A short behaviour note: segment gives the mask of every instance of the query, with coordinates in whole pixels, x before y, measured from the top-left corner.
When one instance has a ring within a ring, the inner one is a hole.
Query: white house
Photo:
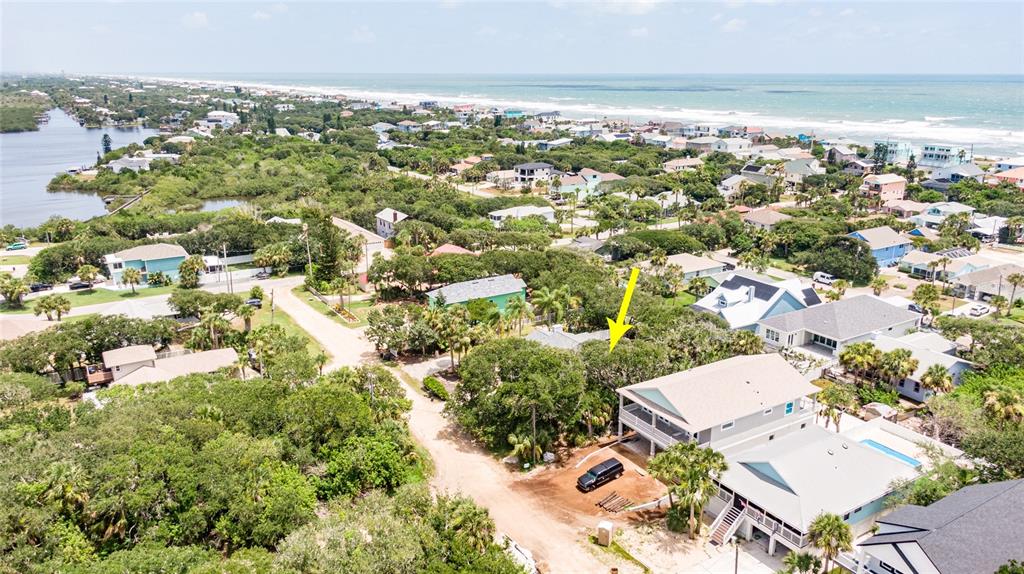
[[[515,180],[516,184],[524,186],[533,186],[536,182],[543,181],[549,181],[554,174],[554,166],[544,162],[530,162],[526,163],[518,164],[513,167],[515,174]]]
[[[408,218],[408,215],[390,208],[385,208],[376,214],[376,230],[378,235],[388,240],[395,235],[395,226],[402,221]]]
[[[551,223],[555,222],[555,210],[550,206],[545,206],[523,205],[489,212],[488,216],[494,226],[500,228],[503,222],[507,220],[520,219],[527,217],[536,216],[541,217]]]

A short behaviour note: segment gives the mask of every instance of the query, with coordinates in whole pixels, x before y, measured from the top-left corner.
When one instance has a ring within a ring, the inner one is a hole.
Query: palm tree
[[[564,312],[564,298],[559,289],[552,289],[544,287],[534,293],[532,299],[533,304],[544,316],[545,322],[549,328],[552,323],[553,318],[560,320]]]
[[[992,418],[1013,423],[1019,423],[1024,421],[1024,397],[1020,393],[1009,390],[1002,390],[1000,391],[989,391],[984,394],[984,409]]]
[[[543,450],[541,446],[535,442],[533,438],[527,434],[516,434],[512,433],[507,438],[508,442],[512,447],[511,456],[527,459],[534,463],[543,456]]]
[[[934,313],[937,301],[939,300],[940,294],[938,288],[933,285],[922,283],[915,288],[912,294],[912,300],[922,308],[930,313]]]
[[[840,364],[846,369],[852,372],[858,382],[862,382],[862,378],[871,370],[877,366],[881,357],[881,353],[870,340],[847,345],[840,353]]]
[[[888,282],[886,278],[880,275],[874,278],[870,283],[869,287],[870,286],[874,295],[879,297],[888,287]]]
[[[811,544],[820,549],[825,560],[825,572],[831,571],[830,565],[841,552],[852,550],[852,532],[850,526],[838,515],[830,513],[822,513],[814,519],[809,528],[808,533]]]
[[[1016,300],[1015,296],[1017,288],[1024,286],[1024,273],[1013,273],[1006,278],[1012,287],[1009,299],[1010,305],[1011,308]],[[1008,307],[1006,315],[1009,316],[1010,310]]]
[[[524,321],[530,316],[530,306],[521,296],[517,296],[510,299],[506,305],[506,316],[513,321],[517,328],[520,336],[521,335]]]
[[[141,281],[141,274],[140,270],[132,267],[126,267],[122,273],[122,282],[131,286],[132,294],[136,294],[136,287]]]
[[[917,359],[913,358],[910,350],[906,349],[900,348],[881,355],[878,365],[878,369],[880,373],[890,384],[894,384],[905,379],[911,375],[917,370],[919,363]]]
[[[455,507],[449,510],[450,521],[449,525],[468,546],[481,554],[494,542],[495,525],[487,509],[476,505],[469,498],[459,497],[455,503]]]
[[[844,384],[838,383],[833,383],[823,388],[816,397],[816,400],[824,406],[822,414],[826,419],[825,426],[827,429],[830,421],[834,423],[838,433],[842,414],[844,409],[849,408],[855,403],[854,395],[850,387]]]
[[[235,309],[235,315],[243,319],[244,325],[244,331],[247,333],[251,331],[251,327],[252,319],[255,314],[255,308],[249,304],[242,303]]]
[[[953,380],[952,376],[946,367],[940,364],[932,364],[925,372],[922,376],[920,381],[923,387],[934,392],[950,392],[953,387]]]
[[[992,319],[994,320],[1003,313],[1004,308],[1009,314],[1009,303],[1005,296],[997,295],[991,298],[989,302],[996,310],[992,315]]]
[[[687,290],[699,297],[707,294],[710,290],[710,285],[705,277],[695,277],[690,280],[687,286]]]
[[[816,556],[810,553],[804,552],[791,551],[783,558],[783,563],[786,568],[782,571],[786,574],[812,574],[821,570],[822,564],[821,560]]]
[[[764,352],[764,341],[756,334],[752,331],[740,329],[742,330],[733,331],[731,335],[730,348],[735,354],[742,355],[752,355],[759,354]]]
[[[8,273],[2,273],[0,276],[0,293],[4,298],[8,307],[21,307],[23,304],[23,298],[29,291],[29,287],[24,280],[14,277]]]
[[[88,491],[87,478],[81,467],[72,463],[61,461],[50,465],[44,473],[45,487],[40,496],[43,501],[57,506],[61,514],[67,515],[74,514],[83,510],[90,497]]]
[[[99,273],[99,269],[89,264],[84,264],[78,268],[76,273],[81,282],[89,283],[89,289],[93,289],[93,283]]]
[[[679,498],[679,503],[688,509],[687,527],[690,538],[695,539],[699,536],[702,523],[700,519],[704,507],[718,489],[717,478],[728,469],[724,455],[710,448],[702,448],[692,441],[674,444],[651,459],[649,466],[654,465],[662,480],[670,484],[670,504],[673,503],[672,494]],[[663,462],[654,462],[660,457],[667,459]]]

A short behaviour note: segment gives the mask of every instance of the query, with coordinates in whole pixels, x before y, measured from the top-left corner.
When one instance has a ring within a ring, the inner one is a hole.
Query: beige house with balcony
[[[769,441],[805,424],[813,418],[812,397],[819,389],[805,380],[804,376],[777,353],[735,357],[620,388],[619,425],[619,436],[630,428],[649,443],[650,454],[679,442],[691,441],[718,449],[741,444],[756,444]]]

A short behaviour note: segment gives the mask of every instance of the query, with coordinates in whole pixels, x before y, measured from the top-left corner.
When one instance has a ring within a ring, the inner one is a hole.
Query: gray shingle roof
[[[908,528],[912,531],[877,535],[864,542],[867,547],[897,543],[917,543],[941,574],[973,574],[979,572],[993,572],[1011,559],[1024,559],[1024,551],[1019,532],[1019,518],[1024,515],[1024,479],[968,486],[926,507],[909,505],[898,509],[881,519],[882,523]]]
[[[817,305],[803,309],[770,317],[759,322],[763,326],[782,332],[793,332],[803,329],[840,341],[886,329],[898,324],[919,319],[920,315],[909,310],[897,307],[870,295],[862,295],[825,304]]]
[[[526,285],[522,279],[509,274],[450,284],[427,293],[428,297],[432,299],[442,296],[446,304],[464,303],[475,299],[486,298],[522,292]]]
[[[582,333],[570,333],[563,331],[559,326],[552,330],[535,329],[528,334],[525,338],[551,347],[569,350],[576,350],[584,343],[592,340],[605,341],[609,340],[609,330],[605,330]]]
[[[516,170],[533,169],[540,169],[550,168],[554,167],[550,164],[542,162],[529,162],[515,165],[514,168]]]

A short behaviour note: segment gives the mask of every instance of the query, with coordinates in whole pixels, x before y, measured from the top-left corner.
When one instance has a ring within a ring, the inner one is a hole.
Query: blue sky
[[[4,2],[0,8],[2,47],[0,69],[6,72],[146,73],[150,74],[371,73],[884,73],[1024,74],[1024,45],[1019,36],[1024,23],[1024,2],[787,2],[770,0],[685,2],[650,0],[591,2],[564,0],[521,2],[449,1],[277,3],[229,2]]]

